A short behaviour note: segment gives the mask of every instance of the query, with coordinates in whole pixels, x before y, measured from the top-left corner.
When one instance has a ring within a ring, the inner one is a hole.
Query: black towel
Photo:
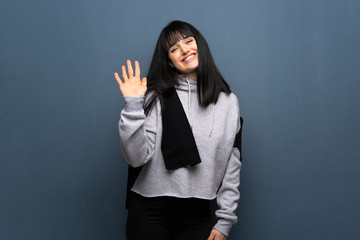
[[[171,170],[183,167],[196,165],[201,162],[201,161],[194,137],[189,123],[182,105],[174,87],[164,98],[164,107],[162,111],[162,124],[163,128],[162,133],[162,143],[161,147],[165,163],[166,169]]]

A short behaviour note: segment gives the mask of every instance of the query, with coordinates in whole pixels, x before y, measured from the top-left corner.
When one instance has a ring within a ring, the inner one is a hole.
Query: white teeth
[[[187,57],[183,60],[186,61],[192,58],[194,56],[192,55],[191,55]]]

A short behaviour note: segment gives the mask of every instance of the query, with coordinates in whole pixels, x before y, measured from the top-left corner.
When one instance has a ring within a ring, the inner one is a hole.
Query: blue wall
[[[226,1],[204,0],[162,1],[68,0],[57,1],[35,0],[2,0],[0,4],[0,203],[0,240],[124,239],[126,213],[124,207],[127,164],[120,153],[117,123],[123,102],[113,75],[128,58],[138,60],[146,73],[159,32],[172,19],[182,19],[195,25],[207,38],[218,67],[239,99],[241,114],[245,118],[241,196],[239,222],[233,229],[229,239],[265,240],[359,239],[360,203],[360,96],[360,2],[356,0],[258,0]]]

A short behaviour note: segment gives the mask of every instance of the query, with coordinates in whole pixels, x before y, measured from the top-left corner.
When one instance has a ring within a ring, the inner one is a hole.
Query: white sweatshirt
[[[175,87],[191,127],[202,162],[194,166],[172,170],[166,170],[161,149],[162,126],[161,109],[159,100],[147,117],[144,113],[143,107],[144,97],[125,97],[125,106],[121,113],[119,124],[120,143],[123,154],[128,163],[133,167],[144,166],[134,185],[131,190],[145,197],[168,196],[183,198],[217,199],[218,209],[215,213],[218,220],[214,228],[228,236],[231,228],[237,221],[235,213],[240,196],[238,188],[240,183],[240,172],[241,166],[239,149],[233,147],[235,138],[240,129],[240,120],[238,100],[234,94],[221,93],[216,104],[211,104],[205,108],[198,105],[197,88],[197,82],[183,77],[179,79],[179,86]]]

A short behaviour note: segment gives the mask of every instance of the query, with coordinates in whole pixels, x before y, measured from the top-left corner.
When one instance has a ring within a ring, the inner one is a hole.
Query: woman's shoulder
[[[217,108],[221,110],[224,115],[230,116],[238,118],[240,117],[240,113],[239,104],[237,96],[233,93],[228,94],[223,92],[219,95],[219,96],[218,100],[216,104]]]
[[[238,107],[239,103],[238,105],[238,99],[236,95],[232,92],[230,94],[223,92],[222,91],[219,95],[218,102],[216,103],[226,104],[230,104],[230,105]]]

